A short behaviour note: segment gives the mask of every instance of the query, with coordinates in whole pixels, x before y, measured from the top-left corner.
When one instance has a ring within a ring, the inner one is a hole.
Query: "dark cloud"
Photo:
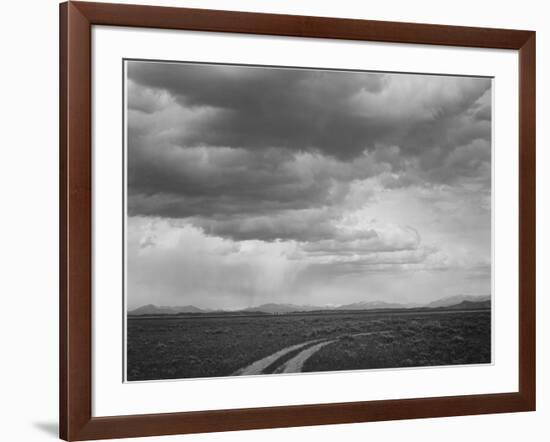
[[[469,178],[475,181],[482,182],[489,186],[491,181],[491,158],[490,143],[482,139],[476,139],[469,144],[460,146],[455,149],[444,159],[443,163],[438,167],[433,168],[430,172],[430,177],[435,181],[442,181],[446,182],[461,177]]]
[[[172,134],[172,143],[187,147],[196,146],[224,146],[250,149],[281,148],[293,150],[317,150],[334,157],[347,158],[359,155],[366,149],[373,149],[377,143],[400,145],[404,151],[415,154],[429,146],[449,147],[469,140],[472,135],[462,133],[463,125],[459,119],[490,86],[490,80],[455,77],[438,77],[352,72],[188,64],[132,62],[128,66],[128,76],[135,84],[157,91],[165,91],[185,109],[212,109],[207,118],[194,120],[193,127],[184,127]],[[481,132],[487,132],[487,124],[472,120],[476,139]],[[401,84],[411,79],[409,87],[402,89]]]
[[[333,239],[324,239],[320,240],[315,243],[307,244],[303,247],[303,251],[315,255],[346,256],[365,256],[373,253],[386,252],[397,252],[417,250],[421,243],[420,235],[414,229],[408,228],[394,232],[390,235],[371,229],[368,230],[369,235],[360,236],[354,232],[350,235],[353,239],[343,239],[335,235]],[[395,253],[390,254],[395,257]]]
[[[253,215],[245,216],[239,215],[215,219],[208,217],[190,218],[189,222],[198,227],[202,228],[204,232],[210,235],[219,236],[232,239],[237,241],[254,239],[266,241],[285,240],[292,240],[306,242],[321,242],[327,238],[332,238],[336,241],[347,242],[355,240],[368,240],[373,247],[382,243],[381,239],[374,228],[366,227],[352,231],[347,231],[336,226],[341,219],[341,215],[337,210],[325,208],[317,209],[302,209],[281,211],[264,215]]]
[[[384,130],[380,123],[354,114],[349,101],[359,92],[380,93],[386,85],[387,77],[377,74],[342,73],[293,69],[270,69],[248,67],[205,65],[156,63],[129,63],[128,76],[133,82],[151,89],[167,91],[182,107],[195,108],[209,107],[216,110],[208,119],[197,121],[192,129],[186,128],[174,141],[185,146],[203,145],[240,147],[257,149],[262,148],[280,147],[295,150],[305,150],[318,149],[336,156],[347,157],[360,153],[371,144],[379,133]]]
[[[372,184],[389,190],[417,186],[461,185],[466,182],[474,182],[485,190],[490,189],[491,137],[491,82],[487,79],[474,78],[331,71],[166,63],[130,62],[128,66],[128,214],[185,219],[209,234],[237,240],[257,239],[262,240],[335,241],[333,253],[339,247],[349,248],[354,240],[376,245],[377,232],[367,228],[350,233],[350,238],[342,238],[337,215],[353,196],[357,207],[368,205],[369,191],[366,184],[357,195],[358,183],[376,179]],[[314,247],[327,248],[328,242]]]
[[[347,194],[350,182],[371,177],[391,169],[391,165],[376,161],[372,155],[366,154],[346,162],[313,153],[297,153],[279,149],[270,149],[255,151],[223,147],[202,147],[182,149],[176,146],[157,145],[155,149],[148,149],[149,145],[136,140],[129,155],[128,181],[129,185],[129,215],[142,214],[180,218],[192,216],[215,217],[223,216],[261,214],[272,214],[280,211],[297,210],[335,205],[341,202]]]

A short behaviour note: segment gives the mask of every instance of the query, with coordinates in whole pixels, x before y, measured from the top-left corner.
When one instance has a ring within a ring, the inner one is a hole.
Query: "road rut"
[[[379,333],[384,333],[388,330],[379,330],[381,331],[366,332],[339,336],[333,339],[328,339],[324,338],[308,341],[290,346],[257,361],[233,373],[233,375],[246,376],[263,374],[267,367],[277,363],[278,359],[283,359],[285,355],[305,347],[308,347],[284,362],[282,360],[278,367],[272,373],[297,373],[301,372],[306,361],[317,352],[326,346],[337,342],[346,336],[358,337],[363,336],[367,336]]]
[[[321,341],[318,338],[317,340],[307,341],[302,343],[287,347],[271,355],[257,361],[243,368],[236,371],[233,375],[247,376],[252,375],[257,375],[262,374],[265,369],[276,361],[284,356],[289,353],[311,344]]]

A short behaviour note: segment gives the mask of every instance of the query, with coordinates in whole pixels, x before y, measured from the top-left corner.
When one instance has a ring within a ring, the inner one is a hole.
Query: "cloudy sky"
[[[127,296],[129,309],[150,303],[160,305],[193,305],[209,308],[242,308],[272,302],[325,305],[377,300],[392,302],[422,302],[457,294],[489,294],[491,265],[491,79],[481,78],[313,70],[127,61],[127,188]]]

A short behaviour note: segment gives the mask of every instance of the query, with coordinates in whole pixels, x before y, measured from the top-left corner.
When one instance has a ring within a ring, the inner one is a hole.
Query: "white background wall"
[[[53,440],[57,438],[58,316],[58,264],[58,9],[56,0],[27,0],[1,3],[1,8],[0,125],[0,261],[1,330],[0,397],[1,410],[0,441],[34,441]],[[149,0],[151,4],[327,16],[479,26],[529,29],[537,31],[537,64],[538,92],[537,96],[538,188],[538,412],[527,413],[284,429],[152,438],[146,440],[223,441],[335,440],[436,441],[493,440],[500,441],[547,440],[550,429],[549,367],[550,361],[550,323],[545,320],[550,307],[548,298],[550,279],[545,269],[550,259],[548,248],[550,237],[544,226],[550,225],[550,199],[544,193],[550,186],[550,174],[544,175],[550,165],[550,154],[547,149],[550,137],[550,13],[544,1],[524,0],[520,2],[465,0],[457,2],[443,2],[435,0],[387,0],[376,2],[345,0],[201,0],[157,1]]]

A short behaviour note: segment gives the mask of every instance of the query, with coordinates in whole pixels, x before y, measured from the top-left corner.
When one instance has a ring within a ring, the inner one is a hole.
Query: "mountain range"
[[[467,295],[458,295],[439,299],[428,304],[425,306],[432,308],[453,306],[465,302],[478,302],[489,301],[490,303],[491,297],[488,295],[481,296]]]
[[[151,304],[145,305],[130,311],[128,314],[133,316],[146,315],[171,315],[185,313],[249,313],[281,314],[300,312],[323,311],[340,311],[361,310],[427,308],[434,309],[442,308],[457,309],[467,309],[490,308],[491,304],[491,299],[490,295],[475,296],[471,295],[457,295],[449,297],[443,298],[426,304],[408,304],[390,303],[382,301],[369,301],[359,302],[337,306],[330,306],[302,305],[278,303],[269,303],[238,310],[223,310],[203,309],[192,305],[178,306],[158,306]]]
[[[157,306],[152,304],[148,304],[135,309],[129,312],[130,315],[157,315],[168,314],[191,313],[207,313],[211,311],[207,309],[203,309],[190,305],[175,307],[161,306]]]

